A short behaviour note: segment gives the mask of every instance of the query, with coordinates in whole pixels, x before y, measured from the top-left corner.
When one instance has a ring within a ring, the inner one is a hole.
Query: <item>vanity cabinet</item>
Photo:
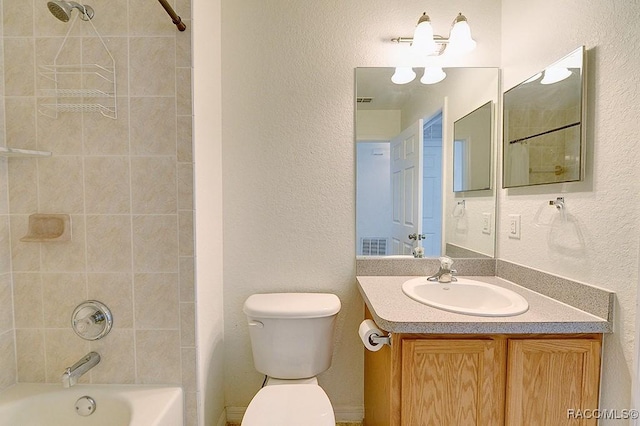
[[[365,351],[365,412],[364,425],[369,426],[447,426],[484,425],[488,426],[555,425],[596,425],[596,419],[573,419],[568,417],[568,409],[581,410],[597,408],[600,370],[601,334],[560,335],[447,335],[393,334],[391,346],[386,346],[376,352]]]

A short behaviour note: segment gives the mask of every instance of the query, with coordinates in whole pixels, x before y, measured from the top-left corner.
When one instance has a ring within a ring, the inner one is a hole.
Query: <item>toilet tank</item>
[[[243,310],[247,316],[255,368],[260,372],[270,377],[284,379],[299,379],[313,377],[330,368],[333,351],[335,320],[341,306],[339,298],[335,295],[323,293],[270,293],[252,295],[245,302]]]

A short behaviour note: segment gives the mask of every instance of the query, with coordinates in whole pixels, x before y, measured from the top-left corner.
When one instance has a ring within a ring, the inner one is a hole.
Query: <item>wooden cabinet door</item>
[[[506,426],[583,425],[596,425],[598,420],[570,417],[567,410],[576,410],[597,409],[600,371],[600,362],[601,342],[595,339],[525,339],[521,340],[510,340],[508,344],[508,362],[506,408]]]
[[[481,425],[494,426],[503,424],[506,353],[506,346],[504,340],[485,339],[409,339],[402,341],[401,425],[406,426],[454,426]]]

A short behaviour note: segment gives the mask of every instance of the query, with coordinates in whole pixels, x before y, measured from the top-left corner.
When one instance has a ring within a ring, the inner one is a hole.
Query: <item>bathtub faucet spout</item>
[[[76,384],[79,378],[99,363],[101,358],[98,353],[92,351],[87,354],[72,366],[67,368],[61,377],[63,386],[64,388],[68,388]]]

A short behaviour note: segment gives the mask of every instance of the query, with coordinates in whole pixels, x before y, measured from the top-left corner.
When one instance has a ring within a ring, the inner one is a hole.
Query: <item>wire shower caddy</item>
[[[104,52],[104,63],[84,63],[82,59],[77,63],[63,63],[61,58],[68,47],[69,36],[73,29],[78,18],[76,15],[51,65],[39,65],[39,74],[43,79],[43,83],[49,87],[39,89],[41,101],[39,105],[39,112],[48,117],[57,118],[59,112],[86,113],[100,112],[103,116],[113,119],[117,119],[116,90],[116,78],[115,61],[105,42],[98,32],[91,20],[88,21]],[[80,52],[81,59],[85,53]],[[82,44],[86,38],[82,37]]]

